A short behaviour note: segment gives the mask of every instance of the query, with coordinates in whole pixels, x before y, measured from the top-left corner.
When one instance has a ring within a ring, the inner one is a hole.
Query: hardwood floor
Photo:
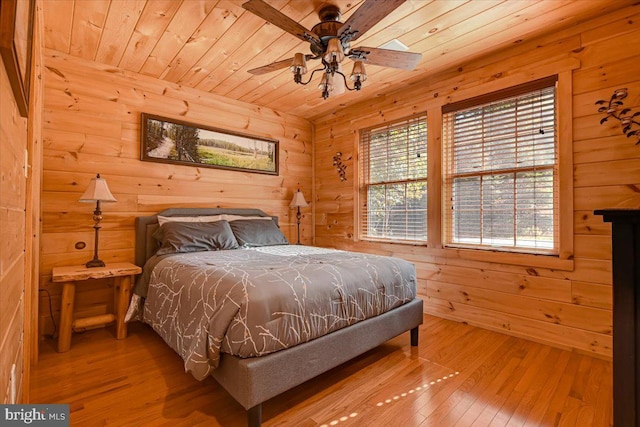
[[[612,426],[612,366],[610,362],[426,315],[420,328],[420,347],[410,348],[408,332],[349,362],[263,404],[263,426],[318,426],[438,426]],[[71,426],[244,426],[247,413],[212,378],[199,382],[184,372],[181,359],[146,325],[136,323],[129,326],[129,338],[115,341],[113,328],[97,329],[73,336],[71,350],[66,353],[55,353],[55,341],[48,339],[41,346],[40,362],[32,371],[31,394],[32,403],[70,403]]]

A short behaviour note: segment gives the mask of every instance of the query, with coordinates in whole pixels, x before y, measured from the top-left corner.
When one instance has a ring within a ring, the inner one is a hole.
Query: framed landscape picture
[[[149,114],[142,112],[141,160],[213,168],[278,175],[278,141],[274,140],[215,128]]]

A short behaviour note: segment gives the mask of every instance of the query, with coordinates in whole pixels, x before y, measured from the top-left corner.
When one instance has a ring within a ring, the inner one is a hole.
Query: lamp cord
[[[48,298],[49,312],[54,329],[53,334],[50,335],[51,339],[55,337],[57,333],[57,326],[55,320],[53,316],[52,303],[52,298],[50,292],[46,289],[39,289],[39,292],[44,292],[46,293]],[[42,334],[46,337],[47,335]]]

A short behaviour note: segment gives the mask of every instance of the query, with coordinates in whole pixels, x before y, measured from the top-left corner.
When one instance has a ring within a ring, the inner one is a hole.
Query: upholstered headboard
[[[168,217],[182,217],[207,216],[224,214],[233,215],[271,217],[277,226],[279,217],[269,215],[259,209],[231,208],[170,208],[151,216],[137,217],[135,221],[136,242],[135,245],[135,264],[142,267],[145,263],[155,252],[158,248],[157,242],[152,236],[159,226],[158,221],[158,215]]]

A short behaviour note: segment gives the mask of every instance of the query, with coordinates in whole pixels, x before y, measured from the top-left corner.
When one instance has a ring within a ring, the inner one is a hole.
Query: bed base
[[[418,346],[418,327],[423,321],[423,302],[418,298],[410,302],[381,315],[366,320],[297,346],[261,357],[244,359],[226,354],[221,355],[219,367],[211,374],[226,391],[247,410],[248,427],[261,427],[262,403],[356,357],[405,332],[410,331],[412,346]]]
[[[247,423],[248,427],[261,427],[262,419],[262,404],[258,404],[248,409],[247,410]],[[411,346],[418,346],[418,329],[420,328],[416,327],[410,330],[411,336]]]

